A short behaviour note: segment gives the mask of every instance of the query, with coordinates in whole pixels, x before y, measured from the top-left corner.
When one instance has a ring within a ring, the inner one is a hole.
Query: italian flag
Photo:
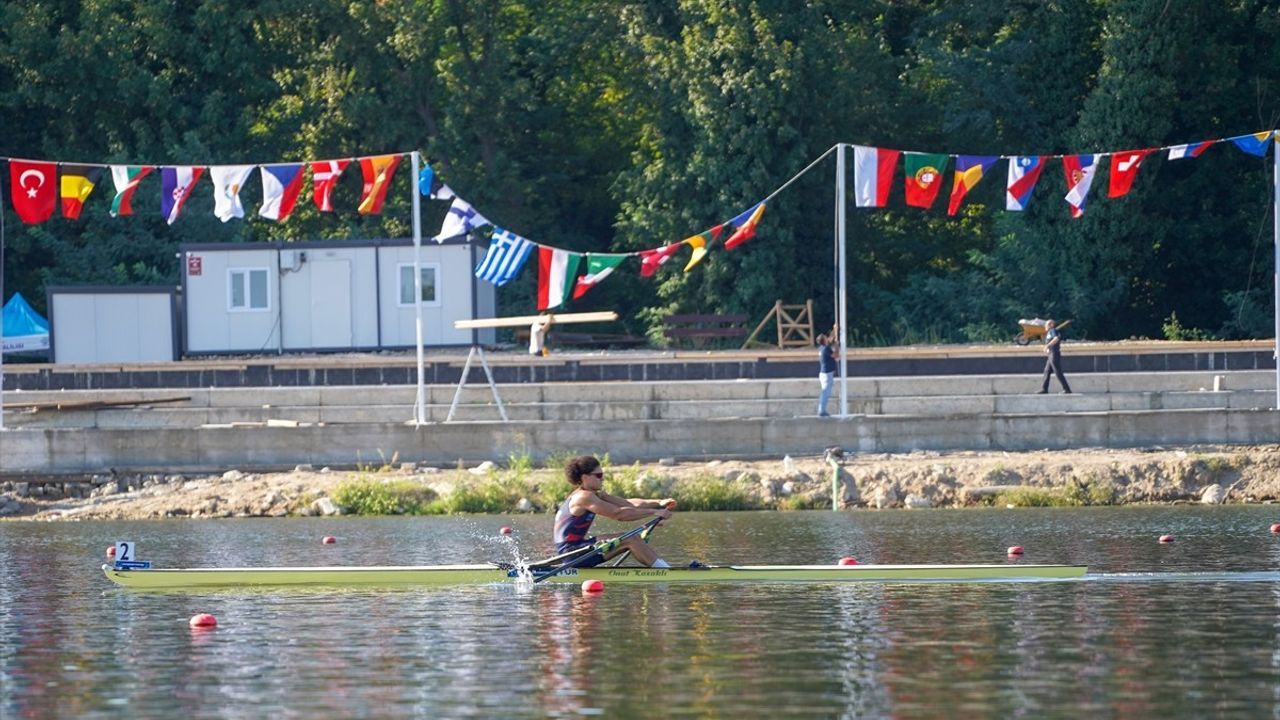
[[[581,258],[579,254],[549,247],[539,246],[538,307],[540,311],[558,307],[568,299],[573,288],[577,271]]]

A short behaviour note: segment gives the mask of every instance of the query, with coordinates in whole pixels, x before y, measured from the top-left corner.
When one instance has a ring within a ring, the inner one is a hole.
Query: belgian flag
[[[62,213],[63,217],[69,219],[78,219],[82,210],[83,204],[94,188],[104,171],[103,166],[61,164],[60,193]]]

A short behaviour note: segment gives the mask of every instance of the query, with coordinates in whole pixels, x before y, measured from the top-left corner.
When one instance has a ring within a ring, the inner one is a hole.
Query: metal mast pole
[[[0,308],[4,303],[4,256],[5,252],[4,221],[4,210],[0,205]],[[4,431],[3,415],[3,375],[3,313],[0,311],[0,431]],[[0,199],[3,199],[3,183],[0,179]]]
[[[1280,139],[1274,139],[1273,144],[1273,236],[1275,263],[1273,280],[1275,285],[1274,292],[1275,334],[1276,388],[1276,410],[1280,411]]]
[[[847,294],[846,219],[845,185],[846,179],[845,154],[845,145],[842,143],[837,145],[835,190],[836,196],[836,208],[835,219],[838,254],[837,292],[838,296],[837,322],[839,327],[841,389],[840,394],[840,415],[843,419],[849,415],[848,396],[847,348],[846,342],[847,332]]]
[[[423,333],[421,264],[420,252],[421,248],[421,221],[420,194],[418,186],[418,180],[420,169],[420,156],[418,151],[412,151],[411,158],[412,227],[414,248],[415,326],[416,338],[417,384],[414,418],[415,426],[421,426],[426,422],[425,407],[425,383]]]

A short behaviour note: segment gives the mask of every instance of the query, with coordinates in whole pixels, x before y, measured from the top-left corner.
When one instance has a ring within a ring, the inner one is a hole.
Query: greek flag
[[[475,270],[476,277],[488,281],[497,286],[502,286],[515,278],[535,246],[532,242],[511,232],[495,227],[486,256]]]

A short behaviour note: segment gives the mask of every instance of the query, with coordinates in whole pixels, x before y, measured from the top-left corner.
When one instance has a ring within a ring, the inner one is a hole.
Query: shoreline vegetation
[[[0,482],[0,517],[13,520],[60,520],[460,514],[465,513],[549,513],[571,490],[560,469],[574,453],[562,453],[537,463],[529,453],[511,453],[503,462],[443,468],[391,460],[346,471],[300,466],[289,472],[248,473],[237,470],[202,476],[106,473],[85,477]],[[835,459],[839,470],[838,505],[843,509],[1088,506],[1146,503],[1270,503],[1280,497],[1280,445],[1259,446],[1193,446],[1180,448],[1046,450],[1023,452],[981,451],[920,451],[904,454],[845,454]],[[833,466],[822,457],[680,461],[665,459],[650,463],[617,464],[605,454],[606,490],[621,497],[676,497],[681,511],[722,511],[831,509]]]

